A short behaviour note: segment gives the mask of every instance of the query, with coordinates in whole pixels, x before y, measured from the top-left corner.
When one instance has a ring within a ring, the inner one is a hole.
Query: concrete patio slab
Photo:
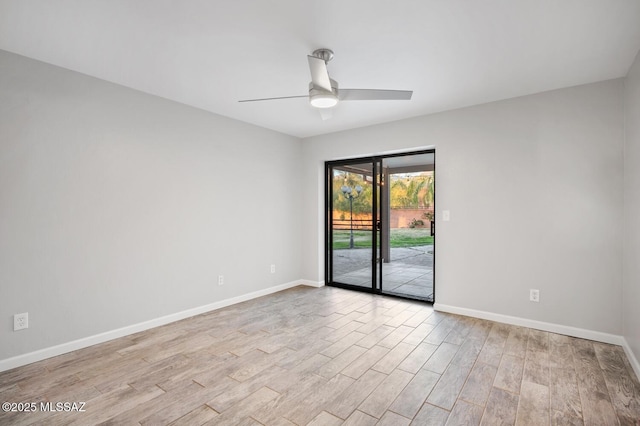
[[[433,301],[433,245],[421,246],[391,249],[391,258],[383,263],[382,272],[382,292]],[[373,254],[371,249],[342,249],[333,251],[333,278],[334,282],[370,288],[372,279],[371,267]]]

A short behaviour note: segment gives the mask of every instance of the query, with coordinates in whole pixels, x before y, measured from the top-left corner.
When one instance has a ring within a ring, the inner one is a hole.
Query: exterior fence
[[[353,222],[349,220],[343,220],[339,219],[333,221],[333,230],[348,230],[352,229],[351,224],[353,223],[353,230],[364,230],[368,231],[372,230],[372,226],[373,224],[371,219],[353,219]]]
[[[429,208],[391,208],[390,213],[389,224],[392,229],[401,228],[409,228],[413,219],[421,220],[425,223],[424,227],[429,224],[429,220],[424,217],[424,213],[433,213],[433,207]],[[371,214],[353,213],[353,230],[372,230]],[[349,212],[335,211],[333,213],[334,220],[333,224],[335,230],[350,230]]]
[[[427,208],[391,208],[390,213],[389,223],[391,228],[408,228],[413,219],[422,220],[425,224],[429,224],[429,220],[424,217],[424,213],[433,213],[433,208],[425,209]]]

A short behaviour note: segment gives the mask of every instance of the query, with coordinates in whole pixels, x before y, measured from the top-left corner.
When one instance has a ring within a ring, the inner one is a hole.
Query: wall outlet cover
[[[28,318],[28,313],[22,313],[18,314],[14,314],[14,331],[22,330],[23,329],[27,329],[29,325]]]
[[[530,289],[530,301],[535,302],[539,302],[539,290],[535,289]]]

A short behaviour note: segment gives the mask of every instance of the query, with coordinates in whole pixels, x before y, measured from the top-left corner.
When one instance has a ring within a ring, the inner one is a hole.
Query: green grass
[[[433,237],[429,235],[429,229],[422,228],[422,229],[399,228],[390,230],[390,244],[391,248],[408,247],[419,246],[433,244]],[[354,248],[370,248],[372,235],[370,231],[354,231]],[[333,231],[333,238],[334,240],[333,249],[344,249],[349,248],[350,231]]]

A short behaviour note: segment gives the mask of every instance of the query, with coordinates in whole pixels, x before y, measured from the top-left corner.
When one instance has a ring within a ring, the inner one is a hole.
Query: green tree
[[[390,201],[391,207],[406,207],[409,205],[410,201],[407,195],[407,185],[404,179],[395,179],[391,181],[390,194]]]
[[[428,208],[432,206],[434,201],[434,179],[432,173],[424,173],[419,175],[414,174],[392,175],[390,185],[390,203],[392,208]],[[332,179],[333,191],[333,205],[335,210],[346,212],[350,210],[349,199],[342,190],[343,185],[353,189],[359,186],[363,189],[358,196],[354,190],[353,207],[354,214],[366,214],[371,213],[373,184],[362,175],[344,171],[336,171]]]
[[[420,208],[424,207],[428,208],[433,205],[434,197],[434,180],[432,174],[424,174],[420,175],[398,175],[392,179],[390,191],[390,199],[392,207],[401,208]]]
[[[332,189],[333,205],[334,209],[347,212],[350,210],[350,203],[349,199],[342,190],[343,185],[352,188],[353,200],[353,213],[371,213],[372,205],[372,185],[361,174],[357,174],[346,172],[338,172],[333,176]],[[358,186],[362,188],[359,194],[354,190]]]
[[[409,183],[407,186],[407,197],[409,200],[409,207],[416,208],[420,207],[422,199],[421,194],[425,184],[425,180],[421,177],[413,177],[409,179]]]
[[[434,180],[433,175],[426,175],[421,186],[421,192],[419,196],[421,202],[421,206],[428,208],[432,206],[434,201]]]

